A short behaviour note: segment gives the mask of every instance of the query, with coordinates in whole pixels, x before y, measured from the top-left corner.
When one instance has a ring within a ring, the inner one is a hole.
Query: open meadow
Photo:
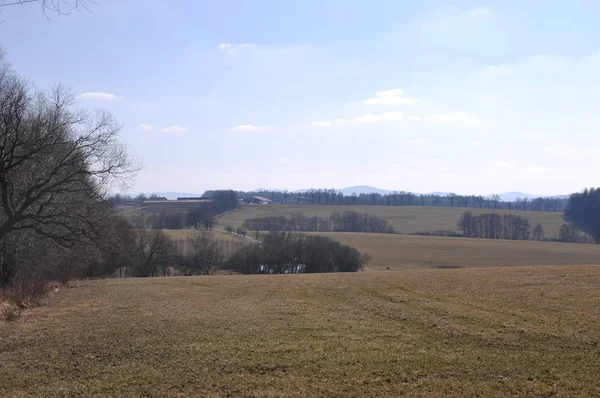
[[[386,220],[397,232],[406,233],[430,232],[440,230],[457,231],[457,224],[462,214],[466,211],[471,211],[474,215],[493,212],[501,214],[512,214],[521,216],[529,220],[533,228],[537,223],[541,223],[544,229],[546,238],[554,236],[564,222],[562,212],[542,212],[528,211],[463,208],[407,206],[342,206],[292,205],[273,205],[271,206],[247,206],[218,218],[218,222],[221,226],[230,225],[237,227],[241,226],[246,219],[271,216],[290,216],[296,213],[300,212],[307,216],[329,217],[333,212],[340,212],[351,210],[376,216]]]
[[[458,268],[557,265],[588,265],[600,264],[600,245],[554,242],[497,240],[485,239],[389,234],[377,234],[334,232],[304,232],[304,234],[312,234],[326,236],[357,249],[362,253],[367,253],[372,257],[365,270],[429,268]],[[202,233],[199,231],[189,230],[163,230],[172,239],[183,239]],[[220,239],[233,242],[249,242],[239,235],[213,230],[211,234]],[[250,232],[249,238],[254,238],[254,232]]]
[[[536,265],[577,265],[600,264],[600,245],[553,242],[499,240],[387,234],[373,234],[334,232],[329,233],[315,232],[315,234],[329,237],[356,248],[361,252],[371,254],[372,260],[366,269],[393,269],[455,267],[531,266]]]
[[[347,274],[187,277],[82,281],[52,296],[51,305],[31,310],[15,323],[0,323],[0,397],[90,397],[277,396],[294,397],[319,396],[471,396],[502,397],[600,396],[600,267],[572,266],[464,269],[433,269]]]

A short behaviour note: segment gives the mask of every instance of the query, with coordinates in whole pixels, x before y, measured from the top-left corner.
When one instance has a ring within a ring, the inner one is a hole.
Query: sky
[[[59,82],[75,91],[78,108],[110,110],[123,126],[121,136],[131,155],[144,164],[128,192],[202,192],[208,189],[252,190],[261,187],[276,189],[335,188],[358,185],[416,192],[449,191],[464,194],[486,194],[516,191],[542,195],[568,194],[597,184],[600,165],[600,30],[597,26],[600,1],[410,1],[388,0],[218,1],[98,0],[85,10],[47,20],[37,4],[1,9],[0,44],[13,67],[42,90]]]

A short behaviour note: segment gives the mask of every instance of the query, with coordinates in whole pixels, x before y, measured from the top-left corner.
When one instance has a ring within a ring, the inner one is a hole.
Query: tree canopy
[[[597,244],[600,243],[600,188],[589,188],[582,192],[571,195],[564,212],[564,216],[565,220],[573,225],[577,228],[591,236]]]

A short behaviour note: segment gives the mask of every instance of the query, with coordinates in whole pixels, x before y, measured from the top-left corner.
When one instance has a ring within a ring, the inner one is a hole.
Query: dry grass
[[[11,324],[0,324],[0,397],[91,397],[283,396],[294,397],[319,396],[471,396],[502,397],[599,396],[600,326],[600,267],[528,267],[443,270],[415,270],[396,272],[369,272],[354,274],[189,277],[115,280],[88,282],[53,297],[52,305],[36,309],[27,317]]]
[[[528,241],[515,241],[438,237],[382,234],[342,233],[317,233],[332,238],[370,254],[373,259],[368,269],[384,269],[388,267],[395,269],[449,266],[455,267],[527,266],[534,265],[575,265],[600,264],[600,245]]]
[[[490,212],[496,212],[502,214],[512,213],[527,218],[533,225],[541,223],[545,231],[546,236],[551,237],[555,234],[563,223],[562,213],[522,211],[515,211],[484,209],[475,209],[436,207],[398,206],[394,207],[380,206],[310,206],[288,205],[275,205],[271,206],[249,206],[221,217],[217,220],[221,226],[229,225],[239,227],[248,218],[272,216],[288,216],[300,211],[309,216],[329,217],[332,212],[352,210],[377,216],[387,220],[397,232],[405,233],[428,232],[438,230],[447,230],[456,231],[458,221],[464,211],[469,210],[475,214]]]
[[[172,239],[185,239],[199,234],[208,231],[201,230],[186,229],[184,230],[168,230],[164,229],[163,231]],[[234,234],[230,234],[223,231],[213,230],[208,232],[217,238],[222,240],[231,241],[238,241],[243,242],[244,238],[238,235]]]

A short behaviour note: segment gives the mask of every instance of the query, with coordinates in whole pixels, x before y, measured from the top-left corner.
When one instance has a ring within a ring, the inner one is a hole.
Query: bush
[[[370,261],[370,257],[349,246],[344,245],[339,242],[327,237],[317,236],[307,236],[283,232],[272,232],[264,236],[262,245],[249,245],[242,247],[232,254],[228,261],[227,267],[239,273],[246,274],[284,274],[338,272],[358,272]]]
[[[9,303],[0,303],[0,320],[7,322],[13,322],[19,319],[21,315],[21,309],[17,305]]]

